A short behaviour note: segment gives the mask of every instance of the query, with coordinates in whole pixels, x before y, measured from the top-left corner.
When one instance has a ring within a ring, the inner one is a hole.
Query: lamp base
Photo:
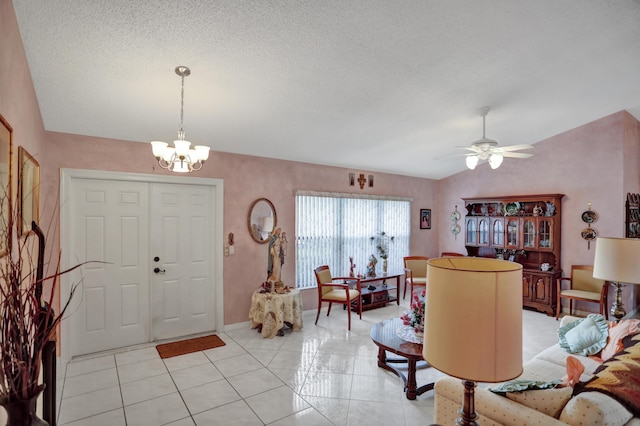
[[[622,303],[622,288],[626,285],[618,282],[612,282],[611,284],[616,288],[615,297],[615,301],[612,306],[610,312],[612,316],[616,319],[616,322],[619,322],[626,314],[625,310]]]
[[[463,406],[460,412],[461,416],[456,420],[456,425],[463,426],[477,426],[478,424],[476,421],[478,417],[475,412],[474,399],[474,390],[476,383],[472,381],[467,380],[463,380],[464,388],[464,393]]]

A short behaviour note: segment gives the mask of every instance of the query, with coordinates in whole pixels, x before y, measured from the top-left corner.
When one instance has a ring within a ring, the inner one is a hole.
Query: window
[[[348,276],[350,266],[349,257],[353,257],[355,272],[365,274],[369,257],[372,253],[378,258],[377,273],[382,272],[382,261],[371,238],[381,231],[395,238],[389,245],[388,268],[390,273],[403,271],[403,257],[409,255],[410,223],[410,200],[405,198],[381,197],[358,197],[352,194],[316,193],[299,191],[296,195],[296,283],[299,288],[317,287],[313,269],[321,265],[328,264],[334,276]]]

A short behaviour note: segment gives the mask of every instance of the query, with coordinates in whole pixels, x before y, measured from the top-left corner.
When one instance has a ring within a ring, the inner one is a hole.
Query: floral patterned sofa
[[[625,381],[623,392],[639,396],[640,376],[637,372],[616,368],[614,363],[620,362],[621,354],[627,352],[618,352],[603,363],[599,358],[572,354],[565,351],[560,344],[556,344],[538,354],[524,366],[524,372],[517,380],[546,382],[557,381],[567,374],[566,361],[569,354],[578,359],[584,367],[584,371],[580,377],[580,382],[574,389],[570,387],[517,392],[497,393],[490,391],[495,385],[480,384],[475,390],[475,410],[479,417],[478,421],[484,426],[498,425],[539,426],[565,425],[582,426],[600,425],[605,426],[640,426],[640,418],[637,405],[629,409],[629,405],[625,400],[625,405],[606,393],[585,388],[589,383],[595,384],[594,380],[599,380],[606,370],[617,372],[616,381]],[[460,379],[446,377],[438,380],[435,385],[435,423],[442,425],[453,425],[458,417],[463,398],[463,387]],[[640,349],[640,334],[633,333],[624,339],[625,349],[637,342]],[[564,316],[560,325],[559,331],[573,322],[582,318]],[[640,369],[640,359],[636,359],[630,360]],[[608,324],[610,331],[614,323]],[[618,345],[623,342],[620,338]]]

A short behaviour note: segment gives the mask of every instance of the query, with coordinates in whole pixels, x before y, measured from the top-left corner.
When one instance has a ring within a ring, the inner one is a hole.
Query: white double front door
[[[214,240],[215,188],[206,185],[161,183],[105,179],[73,178],[67,180],[68,208],[64,209],[68,215],[69,255],[71,264],[88,261],[71,279],[73,283],[80,283],[68,314],[69,328],[69,356],[73,356],[214,330],[216,326],[213,244]]]

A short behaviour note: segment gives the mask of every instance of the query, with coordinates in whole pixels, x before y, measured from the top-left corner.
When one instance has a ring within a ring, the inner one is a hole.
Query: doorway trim
[[[214,293],[215,297],[215,311],[216,331],[220,332],[224,330],[223,254],[223,247],[224,179],[160,175],[81,169],[60,168],[60,236],[61,270],[66,270],[74,265],[70,251],[72,227],[70,217],[70,205],[68,201],[72,179],[116,180],[123,181],[211,186],[213,191],[212,200],[215,204],[213,209],[212,228],[214,232],[212,259]],[[70,339],[71,332],[69,323],[66,319],[61,322],[60,356],[64,362],[70,360]],[[60,281],[60,303],[62,307],[67,301],[72,282],[70,277],[63,275]]]

